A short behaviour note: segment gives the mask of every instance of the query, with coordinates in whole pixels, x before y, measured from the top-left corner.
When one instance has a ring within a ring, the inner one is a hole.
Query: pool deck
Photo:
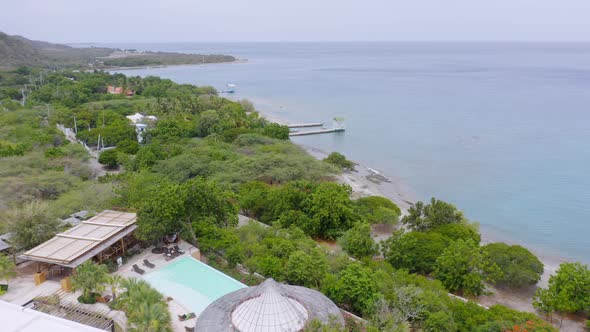
[[[167,262],[163,254],[153,254],[151,251],[154,247],[149,247],[139,254],[134,256],[125,264],[119,268],[115,274],[121,275],[123,277],[128,278],[132,277],[141,278],[142,276],[132,270],[132,265],[136,264],[148,274],[153,271],[155,271],[171,263],[180,258],[185,257],[199,251],[197,248],[183,241],[182,241],[177,245],[186,253]],[[194,327],[196,322],[196,318],[181,322],[178,318],[178,315],[189,313],[191,311],[172,298],[172,300],[168,302],[168,305],[171,316],[172,327],[174,331],[183,332],[185,331],[185,326]],[[155,265],[153,269],[143,266],[143,260],[146,259]]]
[[[56,280],[47,280],[40,285],[35,285],[33,281],[33,275],[36,270],[36,265],[32,262],[28,262],[21,264],[18,268],[17,277],[10,280],[8,292],[0,296],[0,300],[6,301],[19,305],[23,305],[38,296],[48,295],[59,291],[61,288],[60,282]],[[148,274],[161,268],[175,261],[180,258],[185,257],[199,251],[198,249],[187,243],[182,241],[177,245],[186,253],[169,261],[166,260],[163,254],[153,254],[151,251],[154,247],[148,247],[140,253],[132,257],[114,273],[126,278],[141,278],[142,276],[133,271],[132,266],[136,264]],[[82,305],[77,302],[77,298],[80,294],[80,292],[65,293],[64,300],[70,301],[91,311],[98,309],[101,311],[107,311],[109,316],[125,329],[127,320],[123,312],[110,309],[106,304],[98,303],[91,305]],[[196,319],[180,322],[177,316],[191,312],[179,303],[173,299],[167,303],[171,316],[172,327],[174,331],[185,332],[185,326],[191,327],[195,326]],[[154,270],[142,265],[145,258],[155,265]],[[106,288],[103,294],[110,294],[110,289]]]

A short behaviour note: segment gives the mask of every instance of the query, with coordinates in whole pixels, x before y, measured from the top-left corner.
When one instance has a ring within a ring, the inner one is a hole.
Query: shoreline
[[[216,65],[231,64],[241,64],[249,62],[247,59],[236,59],[235,61],[223,62],[200,63],[188,64],[173,64],[165,65],[167,64],[157,65],[134,66],[128,67],[114,67],[96,68],[99,70],[110,72],[115,72],[119,70],[131,70],[150,69],[154,69],[172,67],[196,66]]]
[[[482,230],[480,225],[479,229],[482,239],[482,245],[494,242],[504,242],[510,245],[522,245],[535,254],[544,265],[544,272],[539,282],[535,285],[519,290],[502,289],[491,286],[487,287],[494,293],[490,295],[482,295],[475,302],[488,306],[500,304],[519,310],[538,314],[532,305],[534,293],[537,288],[546,287],[551,275],[555,273],[561,263],[569,261],[567,259],[534,250],[520,243],[515,243],[488,229]],[[372,181],[367,177],[371,174],[367,169],[367,165],[352,160],[356,165],[356,171],[344,171],[336,176],[337,181],[351,186],[354,198],[370,196],[380,196],[388,198],[401,208],[401,217],[407,215],[409,207],[417,201],[410,193],[410,191],[399,178],[392,177],[388,174],[383,175],[389,178],[391,182],[380,181],[376,179]],[[323,159],[330,153],[321,149],[290,140],[311,156],[319,160]],[[289,123],[287,120],[255,105],[260,116],[269,121],[285,125]],[[388,233],[379,233],[373,238],[378,242],[386,239],[392,234]]]

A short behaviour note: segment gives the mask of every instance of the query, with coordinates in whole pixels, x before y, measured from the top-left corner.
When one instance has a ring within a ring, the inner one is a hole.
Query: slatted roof
[[[24,253],[20,257],[27,260],[37,261],[56,264],[69,267],[75,267],[108,247],[131,232],[135,229],[136,214],[109,210],[105,210],[95,216],[64,232],[58,234],[44,243]]]

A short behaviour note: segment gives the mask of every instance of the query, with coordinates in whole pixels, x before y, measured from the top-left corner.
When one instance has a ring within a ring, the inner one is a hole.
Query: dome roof
[[[237,290],[222,297],[213,302],[199,315],[194,330],[201,332],[269,332],[273,331],[286,332],[302,331],[309,321],[316,319],[324,323],[335,322],[344,327],[344,320],[338,307],[329,299],[318,291],[303,287],[281,284],[269,278],[259,285]]]
[[[305,307],[299,302],[289,296],[287,290],[283,288],[280,284],[269,278],[257,288],[258,294],[251,294],[251,297],[238,304],[231,314],[232,323],[236,329],[242,332],[270,332],[274,331],[293,332],[300,331],[305,325],[309,316]]]

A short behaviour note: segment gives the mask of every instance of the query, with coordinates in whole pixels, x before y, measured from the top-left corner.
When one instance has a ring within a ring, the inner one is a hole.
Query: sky
[[[83,42],[214,42],[285,41],[590,41],[590,0],[344,0],[77,0],[0,0],[0,31],[24,36],[32,39],[66,43]]]

